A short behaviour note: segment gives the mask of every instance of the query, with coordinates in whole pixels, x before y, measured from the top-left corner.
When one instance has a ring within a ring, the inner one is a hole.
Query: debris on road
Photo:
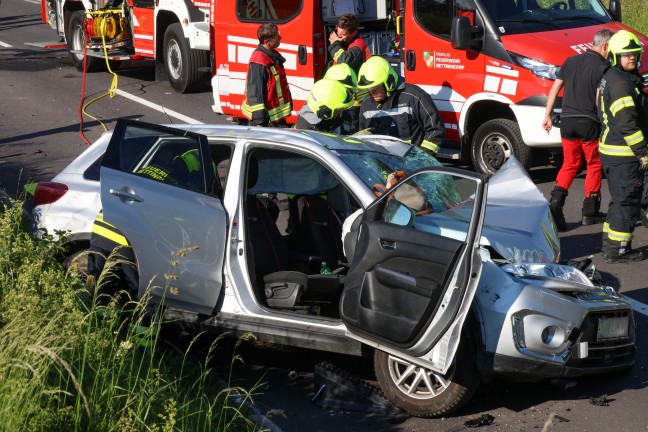
[[[607,398],[607,393],[603,395],[598,397],[594,397],[590,398],[590,403],[597,406],[609,406],[609,401]]]
[[[491,425],[494,421],[495,417],[489,414],[482,414],[481,416],[477,418],[471,419],[465,422],[464,425],[469,428],[474,428],[478,427]]]

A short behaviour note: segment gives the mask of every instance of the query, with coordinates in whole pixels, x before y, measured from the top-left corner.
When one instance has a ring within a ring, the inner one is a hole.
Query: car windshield
[[[612,21],[599,0],[500,0],[494,1],[490,0],[484,3],[488,13],[494,20],[497,28],[505,35],[531,33],[544,31],[574,28],[597,24],[603,24]]]

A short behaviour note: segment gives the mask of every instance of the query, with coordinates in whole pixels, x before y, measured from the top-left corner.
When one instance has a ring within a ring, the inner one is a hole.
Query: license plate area
[[[629,316],[623,316],[621,317],[600,317],[598,321],[596,341],[606,341],[628,337],[629,329]]]

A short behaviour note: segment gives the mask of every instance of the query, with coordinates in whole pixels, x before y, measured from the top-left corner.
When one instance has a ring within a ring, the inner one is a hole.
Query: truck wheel
[[[67,30],[66,38],[69,56],[77,70],[83,73],[84,59],[85,39],[83,27],[84,17],[84,11],[75,11],[71,16]],[[96,72],[101,70],[105,64],[105,60],[103,59],[87,55],[85,72]],[[76,53],[71,52],[76,50]]]
[[[180,23],[170,24],[165,33],[163,49],[164,49],[164,67],[170,83],[173,88],[180,93],[187,93],[196,90],[202,85],[208,82],[210,74],[201,68],[209,68],[209,53],[204,50],[194,50],[190,48],[188,40],[184,36]]]
[[[457,410],[470,400],[480,385],[480,377],[473,360],[474,356],[468,349],[464,349],[468,342],[463,340],[452,365],[445,376],[419,366],[379,350],[374,351],[374,366],[377,380],[386,397],[395,405],[410,415],[423,418],[444,416]]]
[[[487,175],[494,175],[508,159],[513,154],[525,168],[528,168],[530,161],[530,150],[523,141],[518,124],[512,120],[504,119],[493,119],[486,122],[479,127],[475,133],[472,148],[472,159],[475,170]]]

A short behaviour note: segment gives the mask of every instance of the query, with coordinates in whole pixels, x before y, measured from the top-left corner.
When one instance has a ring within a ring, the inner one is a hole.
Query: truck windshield
[[[610,18],[599,0],[490,0],[482,2],[485,6],[486,11],[494,21],[500,32],[505,35],[537,32],[580,27],[611,22]]]

